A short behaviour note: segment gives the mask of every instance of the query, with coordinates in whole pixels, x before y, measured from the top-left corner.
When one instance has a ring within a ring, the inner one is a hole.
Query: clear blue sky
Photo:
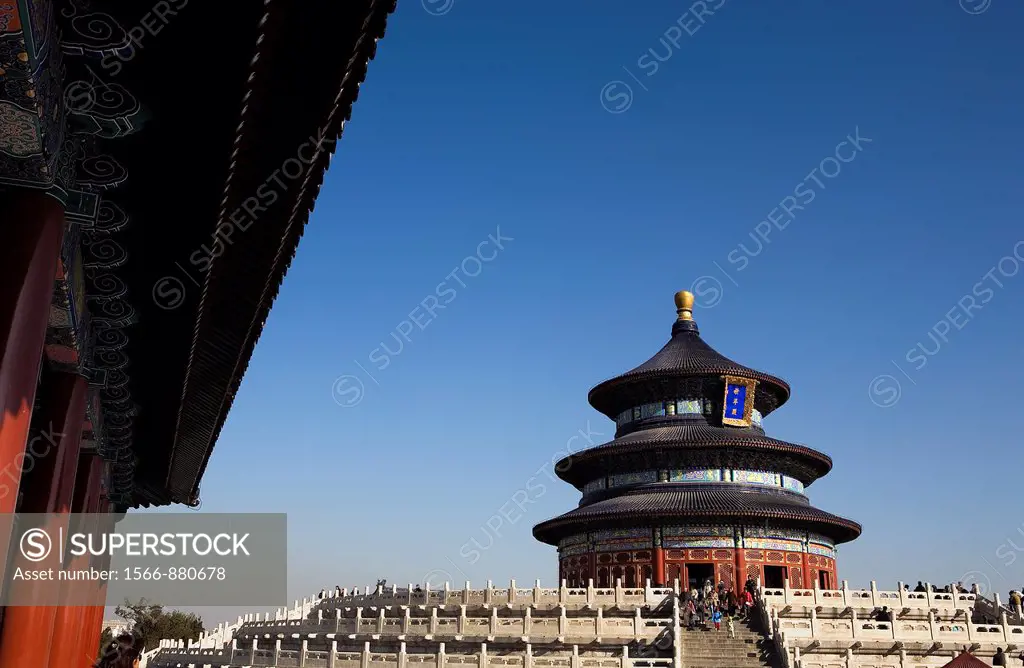
[[[1024,171],[1024,4],[1008,0],[955,1],[761,2],[728,0],[701,25],[684,3],[583,0],[492,2],[402,0],[381,43],[295,261],[266,327],[202,485],[203,511],[285,511],[290,517],[290,588],[294,596],[327,586],[434,579],[555,582],[556,550],[532,540],[532,525],[574,507],[580,495],[567,484],[550,482],[551,462],[581,428],[611,439],[613,425],[586,404],[588,388],[647,359],[666,342],[674,316],[673,294],[705,276],[696,316],[706,341],[731,358],[789,380],[793,399],[764,423],[769,435],[813,446],[834,458],[834,472],[808,489],[813,504],[863,523],[863,537],[839,550],[840,578],[893,588],[897,580],[974,578],[1001,591],[1024,585],[1024,538],[1024,463],[1020,424],[1024,270],[989,273],[1024,237],[1021,176]],[[449,289],[432,317],[420,308],[403,348],[384,369],[380,351],[420,303]],[[504,249],[487,262],[451,273],[500,227]],[[790,218],[772,211],[802,186],[815,196]],[[536,475],[525,514],[508,502]],[[513,510],[496,537],[486,522],[503,507]],[[865,141],[837,149],[847,163],[827,160],[856,128]],[[486,548],[475,563],[459,553],[474,539]],[[345,408],[359,386],[343,375],[356,375],[366,388],[359,404]],[[625,83],[633,89],[630,107],[621,112]],[[974,309],[957,306],[973,292]],[[934,355],[909,352],[919,344]]]

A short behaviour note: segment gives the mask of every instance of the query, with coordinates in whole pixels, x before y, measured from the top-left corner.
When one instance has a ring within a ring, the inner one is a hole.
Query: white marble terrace
[[[149,668],[263,667],[292,668],[469,668],[685,668],[679,648],[678,583],[673,587],[603,588],[540,587],[522,588],[512,582],[508,587],[471,589],[420,590],[414,587],[332,591],[328,596],[297,600],[293,608],[241,617],[232,625],[222,625],[196,642],[167,641],[146,657]],[[840,590],[760,588],[758,609],[768,638],[773,640],[782,668],[939,668],[966,647],[989,665],[997,647],[1005,649],[1010,668],[1024,668],[1018,656],[1024,648],[1024,626],[1019,615],[1002,607],[997,596],[993,602],[970,593],[910,592],[900,582],[896,589],[852,589],[845,584]],[[892,622],[873,620],[873,614],[884,606],[892,612]],[[668,648],[673,657],[656,657],[653,646]]]
[[[939,668],[965,648],[989,664],[998,647],[1007,653],[1007,666],[1023,666],[1018,656],[1024,648],[1024,627],[1018,615],[1002,607],[997,596],[991,601],[971,593],[915,592],[905,590],[902,583],[894,590],[879,590],[872,581],[870,589],[849,589],[845,584],[842,590],[803,589],[761,589],[763,622],[788,668]],[[892,614],[892,621],[875,621],[873,613],[886,606]]]
[[[517,587],[514,581],[506,588],[467,588],[418,591],[415,587],[356,590],[296,601],[294,608],[241,617],[232,625],[222,627],[194,642],[166,641],[146,658],[149,667],[260,666],[284,668],[420,668],[520,666],[524,668],[666,668],[679,664],[672,658],[655,658],[650,651],[632,655],[629,646],[647,647],[658,641],[671,650],[678,626],[676,589],[663,587],[623,588],[620,581],[614,588],[571,588]]]

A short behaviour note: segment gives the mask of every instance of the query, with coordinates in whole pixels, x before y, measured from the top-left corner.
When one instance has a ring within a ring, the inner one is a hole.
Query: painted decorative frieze
[[[588,542],[588,535],[584,533],[585,534],[578,534],[565,537],[559,541],[559,548],[581,544],[586,545]]]
[[[660,402],[654,402],[634,407],[623,411],[615,417],[616,427],[621,427],[634,421],[654,417],[677,415],[712,415],[714,408],[712,401],[708,399],[694,398],[677,399]],[[756,418],[752,416],[752,420],[756,420],[756,424],[760,424],[761,416],[760,412],[754,411]]]
[[[782,486],[780,474],[762,471],[733,470],[732,481],[752,484],[778,486]]]
[[[632,484],[653,483],[658,481],[657,471],[650,470],[613,475],[609,477],[609,487],[615,487]]]
[[[836,554],[834,547],[830,547],[813,543],[809,543],[807,546],[807,553],[829,557],[835,560]]]
[[[786,489],[803,494],[805,490],[803,483],[797,479],[786,476],[782,476],[782,486]]]
[[[669,472],[669,482],[718,482],[722,480],[722,469],[702,469],[700,470],[674,470]]]
[[[639,528],[628,528],[607,530],[597,531],[590,535],[594,542],[600,541],[621,540],[635,538],[650,538],[652,533],[650,528],[644,527]]]
[[[655,403],[651,403],[640,406],[640,413],[641,419],[644,419],[652,417],[664,416],[666,414],[664,402],[659,402]]]

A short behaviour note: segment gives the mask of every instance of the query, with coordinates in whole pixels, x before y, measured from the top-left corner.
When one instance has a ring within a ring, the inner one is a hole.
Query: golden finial
[[[692,321],[692,309],[694,301],[694,295],[688,291],[680,291],[675,294],[675,301],[679,321]]]

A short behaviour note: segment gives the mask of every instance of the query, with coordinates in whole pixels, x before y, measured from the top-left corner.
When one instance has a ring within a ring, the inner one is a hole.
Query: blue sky
[[[403,0],[389,23],[290,273],[266,327],[203,482],[203,510],[288,512],[290,525],[290,589],[296,597],[325,585],[433,580],[555,582],[556,550],[532,540],[532,525],[574,507],[580,495],[567,484],[551,482],[551,465],[565,450],[611,439],[613,426],[585,402],[590,387],[647,359],[666,342],[674,317],[673,292],[699,284],[696,317],[706,340],[728,357],[789,380],[794,397],[764,423],[769,435],[812,446],[834,457],[834,472],[808,489],[813,504],[863,523],[864,535],[839,551],[839,573],[853,585],[894,588],[897,579],[972,580],[1005,592],[1024,583],[1024,528],[1020,415],[1024,250],[1021,211],[1024,133],[1024,5],[1009,0],[809,2],[707,1],[717,11],[699,21],[686,3],[664,2]],[[396,351],[395,331],[406,333],[402,349],[382,363],[382,342]],[[528,494],[524,512],[508,512],[517,491]]]

